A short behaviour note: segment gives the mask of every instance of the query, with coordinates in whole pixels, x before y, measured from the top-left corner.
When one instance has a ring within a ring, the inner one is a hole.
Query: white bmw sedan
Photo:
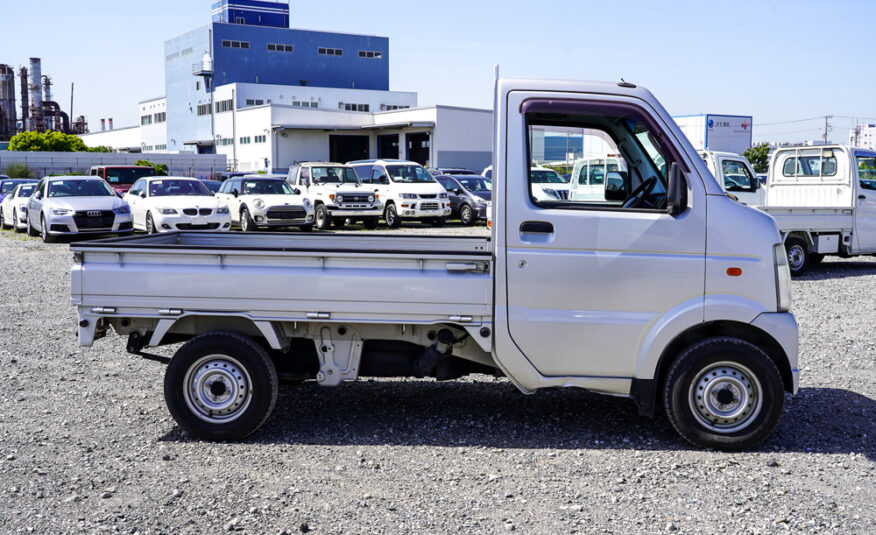
[[[147,177],[138,180],[124,196],[124,200],[130,205],[135,229],[144,231],[149,234],[176,231],[231,231],[231,218],[229,209],[216,198],[198,179],[178,177]]]
[[[44,177],[38,184],[27,205],[26,226],[29,234],[33,236],[41,235],[44,242],[50,242],[63,235],[130,235],[133,231],[129,205],[117,196],[102,178],[82,176],[63,176],[61,177]]]

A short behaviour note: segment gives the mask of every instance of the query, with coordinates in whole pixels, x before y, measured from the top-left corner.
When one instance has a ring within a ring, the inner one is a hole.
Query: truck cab
[[[290,167],[287,182],[293,187],[301,190],[311,197],[314,207],[314,222],[317,229],[328,230],[333,224],[340,229],[348,222],[362,221],[367,230],[376,228],[383,211],[378,193],[363,185],[351,166],[337,163],[313,162],[306,162]]]
[[[765,189],[761,187],[761,182],[748,160],[742,155],[727,152],[701,151],[700,155],[713,175],[726,192],[744,204],[752,206],[759,206],[764,205]]]

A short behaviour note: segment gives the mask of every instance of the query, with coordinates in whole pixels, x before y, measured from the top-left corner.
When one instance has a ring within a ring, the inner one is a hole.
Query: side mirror
[[[687,185],[683,174],[680,167],[677,162],[673,162],[670,167],[667,191],[667,207],[670,215],[674,217],[680,215],[687,207]]]
[[[461,188],[456,188],[452,190],[454,194],[459,195],[461,195],[463,192]]]
[[[139,193],[139,197],[142,198],[146,198],[146,192],[144,191],[140,191]]]
[[[296,195],[301,195],[301,189],[297,188],[295,188],[294,190],[293,188],[293,193]]]
[[[378,182],[381,184],[389,184],[389,180],[387,176],[386,175],[382,175],[378,178]]]
[[[762,187],[760,181],[760,179],[756,176],[755,175],[752,179],[751,188],[750,188],[752,192],[756,191]]]
[[[236,199],[239,195],[239,191],[237,189],[233,189],[232,192],[232,194]]]
[[[627,196],[626,186],[623,177],[620,173],[609,172],[606,177],[604,187],[604,197],[606,201],[617,202],[622,202],[626,200]]]
[[[42,193],[41,191],[37,191],[34,195],[34,198],[37,200],[41,200],[42,198]]]

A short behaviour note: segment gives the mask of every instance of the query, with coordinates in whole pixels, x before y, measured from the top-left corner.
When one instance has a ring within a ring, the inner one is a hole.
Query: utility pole
[[[829,121],[829,120],[833,118],[834,117],[830,115],[826,115],[825,118],[825,127],[823,139],[824,139],[824,145],[828,145],[828,134],[831,128]]]

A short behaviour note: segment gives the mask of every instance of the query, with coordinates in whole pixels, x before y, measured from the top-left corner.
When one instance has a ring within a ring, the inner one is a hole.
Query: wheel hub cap
[[[233,358],[222,355],[212,355],[201,359],[190,367],[185,377],[185,401],[190,410],[199,418],[211,423],[227,423],[239,417],[249,405],[251,400],[251,380],[245,369]]]
[[[731,433],[747,427],[760,412],[762,401],[760,384],[755,375],[747,368],[736,363],[723,362],[711,365],[700,372],[691,384],[690,391],[690,400],[694,415],[701,424],[713,431],[724,433]]]
[[[805,253],[800,245],[795,245],[790,248],[788,252],[788,257],[789,263],[794,270],[799,269],[802,265],[805,257]]]

